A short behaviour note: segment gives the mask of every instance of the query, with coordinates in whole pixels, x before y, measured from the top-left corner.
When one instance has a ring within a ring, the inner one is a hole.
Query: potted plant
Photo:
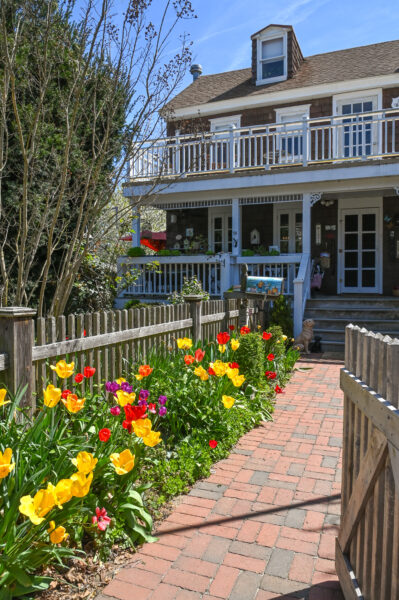
[[[394,296],[395,296],[399,297],[399,285],[395,285],[393,288],[392,292]]]

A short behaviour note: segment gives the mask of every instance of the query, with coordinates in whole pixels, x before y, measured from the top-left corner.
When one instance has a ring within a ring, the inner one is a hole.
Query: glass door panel
[[[371,101],[363,101],[348,103],[342,105],[342,115],[358,115],[343,119],[344,126],[343,129],[343,153],[344,157],[358,157],[373,154],[373,134],[372,123],[368,122],[372,120],[372,116],[360,116],[359,113],[367,112],[373,110],[373,102]]]
[[[292,208],[279,211],[278,216],[278,238],[277,242],[281,254],[296,253],[302,253],[302,212]]]
[[[225,210],[218,209],[217,213],[213,212],[210,217],[210,225],[211,229],[210,236],[211,244],[213,251],[217,253],[222,252],[232,252],[232,222],[231,209],[229,208]]]

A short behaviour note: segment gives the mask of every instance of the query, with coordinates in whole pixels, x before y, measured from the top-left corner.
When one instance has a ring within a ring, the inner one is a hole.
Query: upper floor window
[[[261,84],[275,82],[283,80],[287,78],[287,33],[280,30],[278,34],[263,36],[258,39],[258,46],[257,51],[258,61],[257,84]]]

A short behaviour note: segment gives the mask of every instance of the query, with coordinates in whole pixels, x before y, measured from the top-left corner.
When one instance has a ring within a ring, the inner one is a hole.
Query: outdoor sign
[[[265,294],[268,296],[276,297],[282,294],[284,290],[284,278],[264,277],[260,277],[248,276],[247,281],[246,292],[250,293],[254,293]]]

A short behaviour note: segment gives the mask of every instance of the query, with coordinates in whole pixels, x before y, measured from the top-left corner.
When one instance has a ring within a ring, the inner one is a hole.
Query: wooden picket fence
[[[75,315],[20,320],[28,333],[13,347],[7,347],[7,340],[15,338],[12,327],[18,336],[18,322],[1,316],[8,309],[0,309],[0,382],[15,390],[26,378],[29,371],[29,397],[41,394],[44,383],[48,380],[56,383],[56,376],[49,366],[62,358],[75,362],[77,371],[82,371],[85,365],[95,366],[96,372],[90,383],[91,390],[105,381],[129,375],[132,362],[145,361],[153,348],[165,353],[176,347],[175,338],[186,336],[206,341],[215,339],[217,333],[230,324],[237,326],[239,313],[237,300],[212,300],[205,302],[195,302],[176,305],[151,306],[145,308],[99,312]],[[64,383],[71,389],[71,380]]]
[[[350,324],[346,329],[345,367],[341,372],[341,387],[344,392],[344,439],[343,450],[341,526],[336,545],[336,569],[346,600],[398,600],[399,596],[399,372],[399,340],[371,332]]]

